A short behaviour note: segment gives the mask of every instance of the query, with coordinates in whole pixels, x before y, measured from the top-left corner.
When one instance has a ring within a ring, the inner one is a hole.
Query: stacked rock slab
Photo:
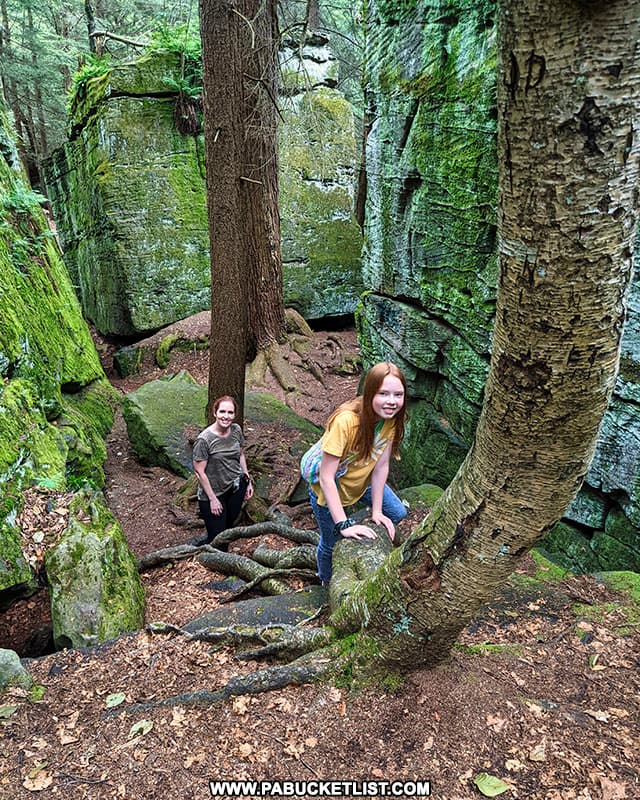
[[[147,334],[210,307],[209,241],[202,131],[188,136],[177,131],[173,115],[180,72],[179,54],[154,51],[129,64],[119,65],[87,81],[85,90],[73,100],[68,142],[53,155],[46,174],[63,248],[86,315],[103,333],[127,336]],[[352,215],[354,165],[357,159],[352,109],[342,94],[333,88],[336,67],[325,47],[308,46],[303,53],[287,51],[280,142],[284,301],[310,318],[352,313],[361,290],[360,265],[361,233]]]
[[[174,53],[153,53],[88,80],[84,91],[76,96],[71,113],[68,142],[52,156],[47,181],[67,264],[76,284],[85,314],[103,333],[129,335],[154,330],[209,307],[208,230],[204,176],[204,151],[202,135],[182,135],[176,128],[173,115],[176,95],[169,87],[169,79],[179,75],[179,56]]]
[[[373,121],[366,148],[368,187],[365,224],[364,275],[366,292],[358,316],[361,341],[366,364],[388,358],[402,365],[409,379],[412,399],[411,414],[399,480],[406,485],[426,480],[445,486],[454,475],[472,441],[488,369],[497,275],[496,240],[497,170],[496,155],[496,44],[495,1],[421,0],[408,6],[375,0],[369,5],[366,26],[366,92]],[[544,543],[557,559],[580,569],[640,568],[640,405],[640,286],[637,278],[630,299],[630,313],[624,336],[620,374],[585,487],[567,513],[566,525]],[[579,563],[566,553],[585,552],[590,551]]]
[[[361,258],[362,236],[353,214],[355,177],[355,167],[358,157],[354,135],[354,121],[352,107],[343,94],[335,88],[337,77],[337,63],[330,52],[326,38],[316,35],[309,38],[303,49],[293,41],[281,51],[281,81],[279,101],[283,120],[279,140],[280,168],[280,200],[284,295],[286,305],[296,308],[306,319],[351,314],[362,291]]]

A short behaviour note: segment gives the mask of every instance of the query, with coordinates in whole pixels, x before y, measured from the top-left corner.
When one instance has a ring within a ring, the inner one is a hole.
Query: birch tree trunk
[[[399,550],[393,551],[369,579],[353,583],[347,592],[331,592],[338,605],[332,619],[343,633],[358,631],[353,652],[361,656],[363,670],[408,670],[441,661],[480,606],[493,597],[526,552],[541,539],[564,513],[586,474],[616,376],[637,219],[640,103],[640,0],[615,0],[605,3],[570,0],[499,0],[500,64],[498,78],[500,193],[499,230],[500,272],[491,366],[475,441],[456,477],[426,520]],[[336,567],[339,573],[342,542],[336,550]]]

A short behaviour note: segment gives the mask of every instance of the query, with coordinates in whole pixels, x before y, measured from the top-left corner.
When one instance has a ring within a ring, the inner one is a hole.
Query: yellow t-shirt
[[[370,476],[377,462],[385,450],[393,441],[395,423],[393,419],[385,420],[380,430],[376,430],[372,449],[368,458],[363,461],[356,461],[354,445],[359,423],[359,416],[351,410],[344,410],[338,414],[324,434],[320,442],[321,450],[340,459],[340,463],[336,475],[340,499],[343,506],[350,506],[362,497],[370,482]],[[321,505],[326,506],[326,501],[319,482],[310,484]]]

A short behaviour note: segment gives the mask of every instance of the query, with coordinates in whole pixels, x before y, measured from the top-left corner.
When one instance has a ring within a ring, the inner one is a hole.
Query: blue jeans
[[[318,575],[323,582],[329,582],[332,574],[332,554],[334,546],[341,536],[333,533],[335,523],[329,511],[328,507],[319,505],[317,496],[312,489],[308,486],[311,506],[320,531],[320,540],[317,550]],[[389,517],[395,526],[407,515],[407,510],[402,502],[389,486],[385,484],[383,493],[382,512],[385,516]],[[359,502],[371,505],[371,486],[369,486]]]

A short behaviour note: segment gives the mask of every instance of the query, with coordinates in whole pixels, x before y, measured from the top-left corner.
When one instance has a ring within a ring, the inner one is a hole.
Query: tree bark
[[[242,423],[245,361],[247,352],[248,248],[245,224],[246,212],[241,178],[244,164],[243,124],[244,120],[243,52],[251,43],[250,31],[229,0],[202,0],[200,6],[203,73],[203,93],[207,194],[211,263],[211,320],[209,380],[209,418],[211,422],[213,402],[218,396],[229,395],[234,396],[239,404],[238,422]]]
[[[276,94],[277,44],[276,8],[274,0],[246,0],[233,4],[220,0],[201,0],[201,29],[203,54],[204,111],[209,219],[212,269],[212,319],[209,388],[209,407],[216,397],[229,393],[238,399],[241,413],[246,359],[258,350],[267,350],[285,335],[285,320],[283,303],[278,196],[277,119]]]
[[[355,584],[332,616],[342,632],[360,631],[355,651],[361,653],[363,670],[403,671],[439,662],[483,603],[489,601],[516,567],[521,557],[550,530],[578,491],[593,454],[600,424],[615,382],[637,219],[640,104],[640,0],[616,0],[603,6],[572,0],[499,0],[500,63],[498,88],[500,189],[499,238],[500,273],[491,365],[475,441],[457,476],[426,519],[403,546],[385,559],[371,578]]]
[[[253,42],[244,50],[245,108],[245,140],[246,150],[244,179],[247,204],[247,235],[250,277],[249,286],[249,353],[252,357],[259,350],[265,350],[283,338],[285,331],[285,317],[282,296],[282,277],[278,180],[277,31],[276,0],[243,0],[243,13],[251,22]]]

